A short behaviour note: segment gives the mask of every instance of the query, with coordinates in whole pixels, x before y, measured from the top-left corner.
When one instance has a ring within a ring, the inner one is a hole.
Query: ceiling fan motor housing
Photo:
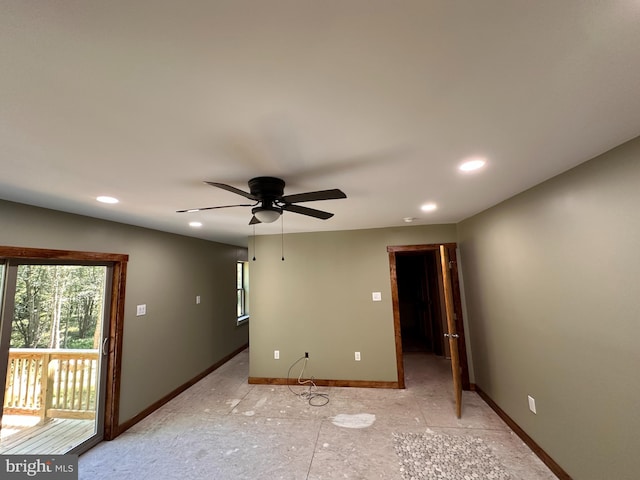
[[[273,177],[256,177],[249,180],[248,184],[251,194],[259,199],[266,200],[271,203],[275,200],[280,198],[283,196],[285,184],[284,180]]]

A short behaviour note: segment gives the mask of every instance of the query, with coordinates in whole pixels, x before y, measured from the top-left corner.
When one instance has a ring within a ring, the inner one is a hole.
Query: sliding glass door
[[[104,409],[109,312],[111,293],[111,266],[103,264],[33,261],[8,259],[2,266],[3,294],[0,340],[0,384],[5,387],[1,393],[2,419],[0,454],[60,454],[81,451],[100,441],[104,430]]]

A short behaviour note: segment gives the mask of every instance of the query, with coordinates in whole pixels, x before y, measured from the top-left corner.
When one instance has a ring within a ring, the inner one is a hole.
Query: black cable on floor
[[[327,405],[329,402],[329,394],[316,392],[317,387],[312,378],[307,380],[302,379],[308,359],[309,358],[305,355],[296,360],[289,368],[287,376],[287,385],[290,391],[295,395],[308,401],[309,405],[316,407],[321,407]],[[297,380],[299,385],[308,385],[308,390],[300,393],[297,392],[292,389],[290,383],[291,371],[300,361],[304,361],[303,365]]]

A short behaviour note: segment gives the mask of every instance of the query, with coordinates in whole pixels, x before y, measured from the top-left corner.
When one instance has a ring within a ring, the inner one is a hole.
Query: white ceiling
[[[131,0],[0,1],[0,198],[244,246],[252,232],[249,207],[177,215],[176,209],[247,202],[243,197],[205,185],[204,180],[227,183],[247,191],[247,179],[266,174],[287,180],[286,194],[334,188],[341,188],[349,198],[304,205],[336,213],[327,221],[285,213],[284,232],[355,229],[406,225],[402,217],[416,217],[414,224],[455,223],[614,147],[640,134],[640,5],[638,1],[537,0],[469,1],[441,0],[217,0],[187,1]],[[487,168],[473,175],[461,175],[456,168],[463,158],[476,155],[487,157]],[[117,196],[122,202],[111,207],[95,202],[96,195]],[[256,234],[280,233],[281,224],[257,225]],[[420,205],[429,201],[439,204],[435,213],[421,213]],[[186,225],[196,218],[205,224],[197,231]]]

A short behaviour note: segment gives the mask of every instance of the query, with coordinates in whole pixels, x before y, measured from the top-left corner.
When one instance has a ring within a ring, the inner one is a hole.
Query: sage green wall
[[[250,260],[251,297],[250,348],[250,375],[254,377],[285,378],[290,365],[307,351],[310,357],[306,374],[321,379],[396,382],[397,378],[389,261],[386,247],[391,246],[456,242],[456,225],[434,225],[332,232],[289,234],[284,236],[285,261],[281,260],[281,235],[259,236],[255,239],[256,262]],[[382,302],[372,302],[372,292],[382,292]],[[354,362],[355,351],[361,352],[361,362]],[[250,239],[249,258],[253,256],[253,239]],[[274,350],[280,350],[280,360],[274,360]]]
[[[235,261],[246,259],[246,249],[222,244],[8,202],[0,201],[0,245],[129,254],[125,306],[120,407],[120,423],[128,420],[227,355],[248,342],[248,326],[236,327]],[[147,304],[146,316],[136,317],[136,304]],[[201,295],[201,303],[196,306],[195,295]]]
[[[637,479],[640,471],[640,375],[638,371],[640,364],[640,191],[640,142],[638,138],[459,224],[458,238],[466,290],[467,311],[474,358],[475,382],[556,461],[576,480]],[[536,398],[537,416],[528,411],[527,394]]]

